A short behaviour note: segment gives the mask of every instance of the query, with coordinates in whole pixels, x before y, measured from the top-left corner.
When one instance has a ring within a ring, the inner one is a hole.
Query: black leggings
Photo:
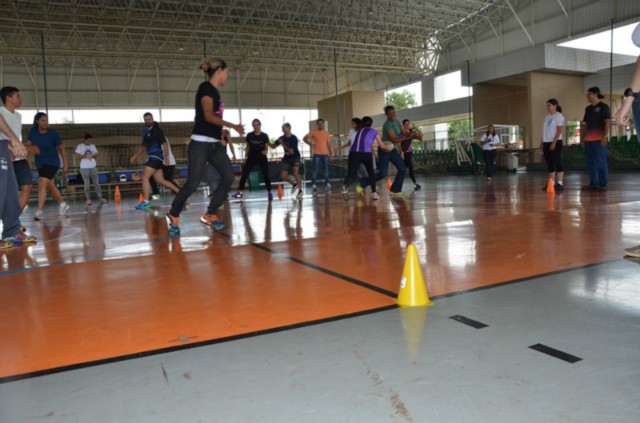
[[[543,143],[543,154],[546,162],[548,166],[549,173],[559,172],[563,172],[563,167],[561,157],[562,153],[563,143],[561,139],[556,142],[556,147],[552,152],[550,148],[552,143]]]
[[[358,180],[358,171],[361,164],[364,166],[368,174],[370,184],[372,188],[372,192],[376,192],[376,178],[373,166],[373,158],[371,152],[349,152],[347,177],[345,178],[344,185],[347,187]]]
[[[483,150],[483,151],[486,167],[485,174],[486,172],[486,177],[493,177],[493,172],[495,165],[495,161],[497,156],[497,152],[495,148],[490,150]]]
[[[239,190],[243,190],[245,188],[246,180],[255,165],[259,165],[267,191],[271,191],[271,183],[269,175],[268,161],[266,155],[261,153],[255,155],[249,154],[246,159],[239,184]]]
[[[412,152],[404,152],[404,162],[408,171],[410,177],[413,183],[416,184],[416,179],[414,173],[414,168],[412,158]]]

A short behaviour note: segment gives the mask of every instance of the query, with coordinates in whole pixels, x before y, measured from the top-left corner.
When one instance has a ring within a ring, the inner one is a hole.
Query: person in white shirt
[[[0,98],[3,102],[3,106],[0,111],[5,120],[22,143],[22,117],[20,113],[15,110],[22,106],[22,100],[20,92],[18,88],[10,86],[5,86],[0,89]],[[24,210],[27,205],[33,186],[33,175],[29,164],[26,158],[17,158],[13,160],[14,170],[20,191],[19,199],[21,210]],[[40,150],[34,146],[26,147],[27,152],[37,154]]]
[[[104,204],[108,201],[102,197],[101,188],[99,182],[99,178],[96,166],[96,156],[98,155],[98,151],[96,147],[93,143],[93,139],[92,135],[87,133],[84,137],[84,142],[78,145],[75,151],[75,156],[77,160],[80,160],[80,170],[84,183],[84,191],[87,205],[91,205],[92,203],[90,192],[90,186],[93,182],[98,201]]]
[[[549,114],[545,118],[543,129],[543,138],[541,144],[543,154],[548,166],[549,172],[549,178],[555,181],[554,188],[557,192],[564,190],[563,183],[563,178],[564,172],[561,158],[563,145],[563,133],[565,125],[565,121],[560,104],[556,99],[552,98],[547,101],[547,109]],[[547,191],[547,184],[542,189]]]
[[[497,154],[496,147],[500,142],[499,136],[495,133],[495,129],[493,125],[489,125],[486,133],[482,135],[480,141],[482,145],[485,162],[485,170],[486,178],[488,182],[493,182],[493,172],[495,167],[495,163]]]

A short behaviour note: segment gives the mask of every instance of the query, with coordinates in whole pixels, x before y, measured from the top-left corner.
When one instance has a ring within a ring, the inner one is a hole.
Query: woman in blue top
[[[69,205],[64,201],[60,192],[55,185],[54,179],[60,167],[60,156],[62,160],[63,175],[67,175],[68,171],[67,157],[61,139],[57,132],[49,127],[48,118],[47,113],[39,112],[34,116],[34,124],[30,131],[29,130],[27,145],[32,145],[38,147],[39,153],[35,154],[35,163],[38,170],[39,177],[38,182],[38,205],[37,210],[34,216],[35,220],[43,220],[43,211],[47,196],[47,191],[50,192],[52,197],[59,205],[58,215],[64,215],[69,209]]]

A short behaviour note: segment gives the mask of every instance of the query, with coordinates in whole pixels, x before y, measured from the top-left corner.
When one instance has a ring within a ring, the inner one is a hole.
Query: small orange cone
[[[387,188],[390,192],[392,184],[390,177],[388,177],[387,182]]]
[[[114,201],[115,199],[116,204],[120,204],[121,200],[121,194],[119,188],[120,187],[116,185],[114,196]]]
[[[553,178],[549,178],[549,182],[548,183],[546,192],[549,193],[555,193],[554,183]]]
[[[433,305],[428,296],[424,280],[415,245],[410,244],[407,251],[407,255],[401,280],[397,301],[398,305],[404,307],[409,307]]]
[[[283,195],[283,188],[281,184],[278,185],[277,195],[279,199],[282,199]]]
[[[554,211],[555,209],[554,202],[555,196],[553,192],[549,193],[548,194],[548,211]]]
[[[145,202],[143,194],[141,193],[140,192],[139,199],[139,203],[142,203],[144,200]]]

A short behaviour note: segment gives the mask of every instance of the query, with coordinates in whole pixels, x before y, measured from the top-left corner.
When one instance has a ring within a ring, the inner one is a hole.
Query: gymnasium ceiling
[[[204,55],[221,57],[236,65],[267,65],[275,67],[300,69],[332,66],[334,58],[334,48],[340,68],[366,71],[403,73],[430,73],[436,69],[441,52],[455,46],[467,45],[480,32],[492,31],[499,36],[495,23],[515,14],[524,0],[205,0],[1,0],[0,19],[0,54],[6,58],[38,60],[41,53],[41,32],[48,60],[66,60],[78,58],[115,62],[145,60],[171,66],[181,62],[198,60]]]

